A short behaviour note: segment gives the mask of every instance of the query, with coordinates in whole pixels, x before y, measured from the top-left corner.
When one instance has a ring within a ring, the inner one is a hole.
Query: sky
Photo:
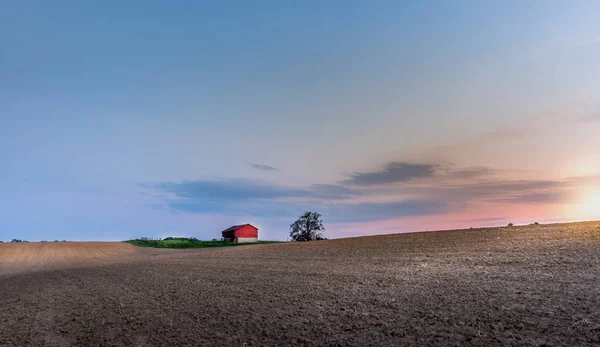
[[[258,227],[262,239],[287,240],[289,225],[304,211],[320,212],[329,238],[426,230],[600,219],[600,20],[600,1],[343,1],[35,1],[21,0],[0,2],[0,240],[122,240],[140,237],[192,236],[204,239],[220,238],[220,231],[234,224],[250,223]]]

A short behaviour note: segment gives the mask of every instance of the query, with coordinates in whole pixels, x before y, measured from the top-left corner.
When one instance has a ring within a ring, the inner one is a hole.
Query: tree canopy
[[[290,236],[293,241],[306,241],[323,240],[322,233],[320,232],[325,230],[320,214],[316,212],[306,212],[300,216],[295,222],[290,225]]]

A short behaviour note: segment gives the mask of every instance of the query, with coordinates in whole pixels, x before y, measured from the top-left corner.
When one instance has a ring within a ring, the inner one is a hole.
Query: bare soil
[[[581,223],[402,234],[302,243],[260,245],[204,250],[173,250],[142,248],[123,243],[92,243],[0,244],[0,346],[357,346],[600,346],[600,222]]]

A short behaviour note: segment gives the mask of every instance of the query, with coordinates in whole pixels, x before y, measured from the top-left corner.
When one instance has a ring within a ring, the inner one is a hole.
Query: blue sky
[[[271,1],[142,2],[8,1],[0,6],[0,238],[105,240],[176,235],[212,238],[231,224],[251,222],[259,227],[264,238],[285,239],[288,225],[305,210],[321,211],[330,237],[548,220],[574,220],[600,218],[600,83],[600,42],[599,3],[590,2],[539,1],[457,2],[341,1],[288,3]]]

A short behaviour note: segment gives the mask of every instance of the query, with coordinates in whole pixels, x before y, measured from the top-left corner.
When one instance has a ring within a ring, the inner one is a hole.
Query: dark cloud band
[[[352,174],[350,179],[345,181],[346,184],[360,185],[365,186],[397,183],[406,181],[417,178],[425,178],[432,177],[438,168],[438,165],[426,164],[414,164],[403,162],[389,162],[383,169],[375,171],[360,173],[356,173]]]
[[[252,168],[263,171],[280,171],[279,169],[271,166],[267,165],[252,163],[250,164]]]

